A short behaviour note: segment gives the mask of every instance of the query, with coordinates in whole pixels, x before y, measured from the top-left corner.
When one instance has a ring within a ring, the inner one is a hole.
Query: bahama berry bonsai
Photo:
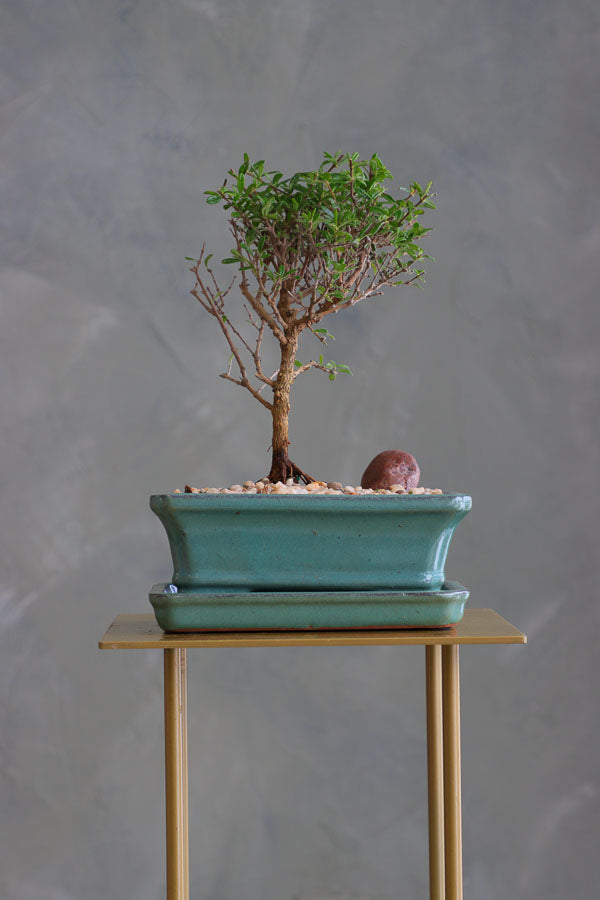
[[[304,362],[297,358],[301,335],[306,331],[323,344],[334,338],[322,320],[367,299],[381,294],[386,286],[419,284],[425,272],[418,264],[428,257],[419,244],[431,229],[422,226],[419,221],[426,208],[433,208],[431,182],[424,187],[415,182],[394,197],[385,186],[392,176],[377,155],[362,161],[357,153],[324,154],[324,161],[316,171],[299,172],[286,179],[280,171],[265,171],[264,161],[251,163],[246,153],[238,171],[232,169],[219,189],[206,192],[208,204],[224,204],[235,246],[222,262],[239,268],[240,310],[231,313],[229,296],[236,279],[223,289],[219,286],[204,244],[198,259],[188,258],[196,281],[191,293],[217,321],[231,352],[229,367],[220,377],[246,388],[272,415],[272,459],[269,480],[285,482],[290,477],[307,483],[313,480],[288,457],[291,388],[297,377],[312,368],[323,372],[333,381],[339,373],[351,374],[349,367],[320,356]],[[276,371],[267,376],[261,360],[262,340],[269,331],[280,346],[280,362]],[[239,312],[246,321],[241,326]]]

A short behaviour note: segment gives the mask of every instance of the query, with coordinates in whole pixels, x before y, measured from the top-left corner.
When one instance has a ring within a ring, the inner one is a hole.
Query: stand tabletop
[[[228,632],[167,633],[162,631],[152,613],[118,615],[99,642],[99,649],[165,649],[209,647],[233,648],[246,647],[389,645],[447,645],[470,644],[526,644],[527,637],[492,609],[467,609],[461,622],[454,626],[437,629],[372,629],[350,630]]]

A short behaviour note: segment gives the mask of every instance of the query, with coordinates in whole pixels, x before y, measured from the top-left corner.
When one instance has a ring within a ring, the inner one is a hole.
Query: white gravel
[[[184,493],[233,494],[243,494],[336,495],[352,495],[356,496],[383,495],[406,495],[419,496],[444,494],[441,489],[420,487],[407,490],[399,484],[392,485],[390,489],[373,490],[351,485],[342,486],[340,482],[331,482],[315,481],[306,485],[295,482],[289,478],[286,483],[280,482],[273,484],[266,478],[256,481],[245,481],[243,485],[234,484],[227,488],[219,488],[209,487],[197,488],[186,485]],[[173,493],[183,493],[178,488]]]

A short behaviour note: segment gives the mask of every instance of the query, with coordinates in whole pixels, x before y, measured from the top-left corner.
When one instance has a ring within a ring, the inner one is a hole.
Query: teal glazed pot
[[[200,592],[228,594],[273,591],[438,591],[443,588],[446,556],[456,526],[472,507],[470,496],[454,493],[403,496],[191,494],[154,494],[149,505],[166,529],[174,566],[172,582],[178,592]]]

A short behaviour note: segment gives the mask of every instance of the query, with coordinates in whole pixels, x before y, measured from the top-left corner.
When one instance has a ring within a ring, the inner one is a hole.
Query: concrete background
[[[186,263],[205,239],[221,256],[230,248],[223,215],[202,198],[246,152],[288,172],[318,165],[323,149],[379,153],[401,182],[434,179],[439,204],[430,249],[436,257],[424,291],[393,291],[335,321],[335,357],[356,373],[331,385],[314,371],[298,381],[292,423],[293,456],[309,472],[355,484],[372,455],[393,446],[412,451],[420,461],[424,484],[471,492],[475,504],[451,547],[448,574],[471,587],[473,606],[493,606],[530,635],[527,648],[466,648],[462,655],[465,897],[469,900],[588,900],[596,892],[599,815],[597,684],[598,361],[600,12],[594,0],[343,1],[339,0],[2,0],[1,161],[1,518],[0,897],[7,900],[91,900],[164,896],[160,653],[99,653],[95,644],[115,614],[148,610],[147,588],[171,574],[166,539],[147,506],[147,495],[192,483],[221,485],[265,474],[269,439],[267,414],[243,391],[216,378],[228,355],[213,325],[193,301]],[[204,900],[386,900],[427,896],[423,652],[418,648],[194,652],[190,661],[192,896]]]

